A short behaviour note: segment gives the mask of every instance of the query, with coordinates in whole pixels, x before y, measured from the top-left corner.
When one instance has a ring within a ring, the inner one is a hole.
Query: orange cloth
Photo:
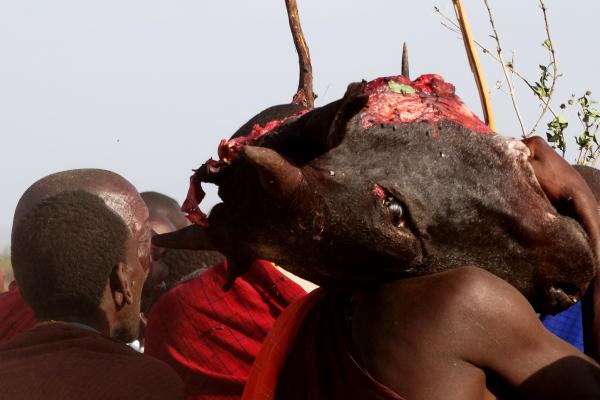
[[[304,297],[291,304],[276,321],[271,331],[265,340],[255,360],[243,393],[242,400],[252,400],[256,399],[269,400],[275,399],[277,385],[279,374],[285,363],[288,354],[295,340],[297,334],[306,316],[325,294],[325,290],[318,288]]]
[[[247,400],[259,399],[264,400],[312,400],[333,399],[356,400],[404,400],[402,397],[369,374],[359,363],[352,353],[352,339],[349,315],[352,299],[357,293],[351,290],[319,289],[306,297],[291,305],[280,317],[267,337],[251,371],[242,399]]]

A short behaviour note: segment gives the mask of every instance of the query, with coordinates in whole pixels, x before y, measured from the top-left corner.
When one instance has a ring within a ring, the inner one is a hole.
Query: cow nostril
[[[567,294],[564,290],[556,285],[548,288],[546,301],[549,308],[548,312],[552,314],[562,311],[574,305],[578,301],[578,297]]]
[[[554,288],[562,290],[565,294],[573,298],[576,302],[581,296],[581,292],[579,288],[573,284],[569,283],[561,282],[554,285],[553,286]]]

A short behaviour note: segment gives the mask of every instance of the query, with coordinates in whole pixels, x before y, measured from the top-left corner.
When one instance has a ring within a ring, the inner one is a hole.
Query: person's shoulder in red
[[[240,398],[251,367],[261,345],[275,320],[290,303],[307,294],[302,288],[285,276],[268,261],[256,261],[245,275],[237,280],[227,293],[222,288],[226,281],[226,262],[213,266],[198,277],[182,283],[160,298],[153,307],[148,319],[145,348],[147,354],[166,362],[174,368],[184,382],[188,398],[209,399]]]
[[[139,353],[120,342],[98,333],[91,328],[78,324],[55,322],[43,323],[0,346],[0,378],[2,382],[2,397],[13,399],[34,399],[38,398],[57,399],[67,398],[96,399],[146,399],[151,400],[183,398],[183,388],[179,378],[170,367],[159,361]]]
[[[18,334],[26,331],[34,327],[37,321],[32,309],[27,305],[18,288],[13,282],[10,287],[8,292],[0,293],[0,345],[8,341]]]

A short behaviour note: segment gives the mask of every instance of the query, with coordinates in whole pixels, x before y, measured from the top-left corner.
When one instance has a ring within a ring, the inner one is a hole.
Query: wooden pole
[[[489,126],[492,131],[496,131],[496,127],[495,120],[488,91],[484,73],[479,60],[475,45],[462,0],[453,0],[453,2],[456,14],[462,33],[462,35],[471,69],[474,75],[478,90],[486,124]]]

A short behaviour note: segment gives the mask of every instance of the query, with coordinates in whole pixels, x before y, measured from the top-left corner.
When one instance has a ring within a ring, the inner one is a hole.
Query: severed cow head
[[[570,305],[580,297],[594,274],[594,259],[586,234],[580,225],[571,218],[558,214],[541,189],[528,161],[529,150],[521,141],[495,135],[465,107],[454,93],[454,87],[435,75],[426,75],[413,82],[400,76],[351,85],[343,99],[305,113],[290,109],[285,120],[281,117],[266,130],[264,125],[255,124],[251,134],[221,143],[221,161],[209,161],[193,177],[189,200],[201,197],[199,182],[217,183],[222,202],[214,207],[206,219],[200,214],[195,201],[187,201],[187,210],[195,221],[204,227],[207,241],[228,256],[231,273],[235,278],[253,258],[265,258],[282,265],[297,275],[323,286],[363,286],[409,276],[423,275],[465,266],[484,268],[513,284],[541,311],[557,311]]]

